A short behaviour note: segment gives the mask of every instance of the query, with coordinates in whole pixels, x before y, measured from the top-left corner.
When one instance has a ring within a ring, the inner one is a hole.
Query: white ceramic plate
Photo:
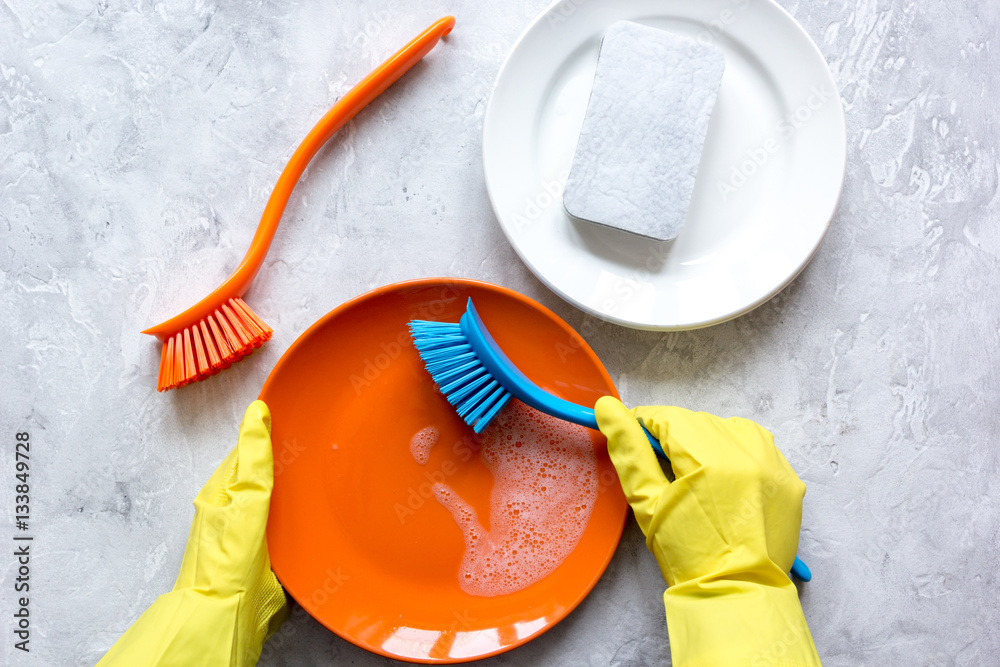
[[[484,120],[483,154],[486,183],[495,213],[510,243],[538,278],[571,303],[602,319],[637,328],[656,330],[684,330],[715,324],[745,313],[775,295],[805,267],[827,230],[842,189],[846,163],[846,138],[843,108],[831,73],[819,50],[793,18],[771,0],[563,0],[550,7],[520,37],[498,74]],[[603,33],[610,24],[622,18],[716,43],[725,53],[726,64],[685,226],[676,240],[660,244],[616,230],[570,219],[563,210],[561,197],[588,102]]]

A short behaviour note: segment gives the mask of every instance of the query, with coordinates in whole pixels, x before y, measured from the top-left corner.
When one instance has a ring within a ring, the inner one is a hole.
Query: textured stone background
[[[191,517],[191,499],[233,443],[237,423],[281,353],[313,320],[350,297],[395,280],[442,275],[479,278],[512,287],[541,301],[577,327],[584,316],[544,288],[517,259],[492,216],[481,173],[479,131],[489,88],[506,51],[547,1],[192,2],[5,0],[0,4],[0,419],[4,514],[13,506],[11,436],[24,427],[33,433],[33,651],[28,661],[11,649],[12,558],[0,556],[4,664],[92,664],[176,576]],[[1000,9],[994,0],[908,2],[903,0],[781,1],[816,40],[835,72],[847,114],[849,160],[843,203],[812,265],[776,299],[734,322],[694,332],[657,335],[589,321],[585,333],[630,404],[669,402],[719,413],[751,416],[769,427],[808,487],[801,550],[817,576],[802,598],[821,655],[827,665],[983,665],[1000,661],[997,567],[1000,486],[996,435],[1000,428],[1000,244],[996,102],[998,98]],[[320,155],[300,185],[248,301],[277,331],[271,344],[211,381],[163,396],[154,391],[159,349],[138,331],[191,304],[230,272],[245,250],[270,189],[294,146],[329,105],[390,52],[446,12],[460,22],[447,43],[344,130]],[[661,602],[662,580],[636,529],[630,526],[607,573],[586,601],[553,631],[490,664],[661,665],[669,654]],[[300,616],[262,661],[266,665],[386,664]]]

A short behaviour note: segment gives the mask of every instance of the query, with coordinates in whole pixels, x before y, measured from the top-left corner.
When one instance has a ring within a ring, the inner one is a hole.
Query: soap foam
[[[433,488],[435,499],[450,511],[465,537],[465,551],[459,574],[459,584],[463,591],[473,595],[494,596],[512,593],[539,581],[558,567],[575,548],[585,529],[597,497],[598,471],[596,458],[588,430],[541,413],[517,401],[512,401],[482,435],[481,458],[495,478],[490,500],[490,530],[486,531],[479,522],[476,511],[445,483],[436,483]]]
[[[424,465],[428,462],[432,448],[436,443],[439,437],[439,430],[432,426],[423,429],[414,435],[410,443],[410,450],[413,457],[419,464]]]

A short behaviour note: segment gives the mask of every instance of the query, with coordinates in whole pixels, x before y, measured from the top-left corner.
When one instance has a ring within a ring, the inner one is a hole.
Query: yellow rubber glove
[[[816,666],[820,661],[806,623],[796,589],[788,575],[797,550],[805,488],[775,444],[770,433],[752,421],[738,418],[723,419],[674,407],[641,407],[631,411],[614,398],[602,397],[595,406],[597,422],[608,439],[609,452],[630,505],[669,586],[664,597],[673,664],[677,666]],[[661,442],[676,477],[669,483],[636,418]]]
[[[159,597],[114,645],[97,665],[122,667],[210,665],[214,667],[255,665],[265,641],[287,617],[288,605],[282,588],[270,568],[265,535],[273,477],[269,410],[262,401],[251,403],[241,424],[238,444],[221,464],[195,499],[195,513],[179,575],[172,591]]]

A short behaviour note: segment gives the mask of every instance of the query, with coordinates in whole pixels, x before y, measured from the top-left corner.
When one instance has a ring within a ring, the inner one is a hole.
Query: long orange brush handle
[[[454,27],[455,19],[449,16],[439,20],[382,64],[339,100],[308,134],[293,154],[275,185],[249,249],[239,266],[224,283],[192,307],[172,318],[142,332],[164,340],[181,332],[205,319],[231,300],[240,298],[248,288],[261,267],[289,198],[302,173],[314,155],[343,125],[426,55]]]

